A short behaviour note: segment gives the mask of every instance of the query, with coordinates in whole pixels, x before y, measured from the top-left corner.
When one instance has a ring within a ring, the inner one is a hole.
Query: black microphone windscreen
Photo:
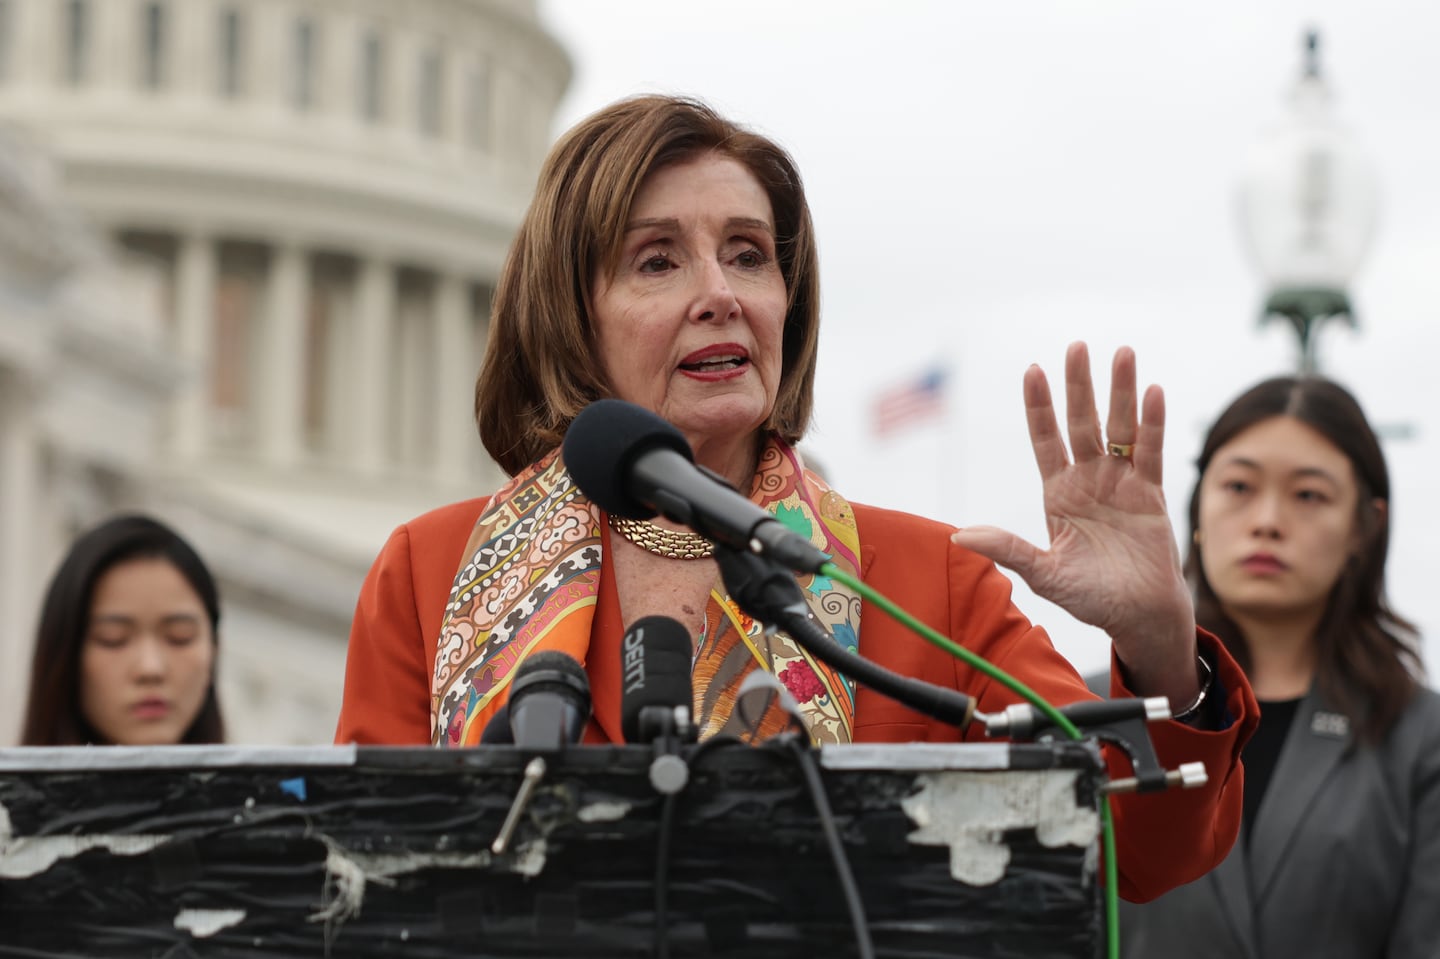
[[[607,512],[633,519],[648,519],[656,515],[655,510],[633,498],[628,491],[627,477],[631,466],[640,455],[658,448],[674,450],[693,462],[693,452],[683,435],[669,422],[642,407],[617,399],[600,399],[583,408],[567,429],[562,446],[562,456],[566,468],[585,495]]]
[[[559,695],[573,703],[588,715],[591,705],[589,680],[582,665],[572,656],[559,650],[542,650],[531,654],[520,664],[512,681],[508,704],[513,712],[517,703],[536,692],[544,691]]]
[[[639,726],[641,712],[648,707],[692,707],[692,685],[693,639],[683,625],[668,616],[649,616],[636,621],[626,632],[622,646],[622,731],[627,744],[643,741]]]
[[[552,750],[580,742],[591,715],[591,698],[588,676],[575,658],[561,651],[543,650],[528,655],[518,668],[512,681],[507,705],[514,745],[521,749]]]
[[[514,745],[514,736],[509,717],[509,706],[508,702],[500,707],[487,723],[482,731],[480,745]]]

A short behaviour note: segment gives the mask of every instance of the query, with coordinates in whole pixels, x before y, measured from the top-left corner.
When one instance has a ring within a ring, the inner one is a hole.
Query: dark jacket
[[[1342,959],[1417,959],[1440,956],[1440,694],[1422,689],[1382,744],[1375,748],[1354,740],[1352,723],[1314,689],[1300,705],[1256,817],[1247,853],[1244,835],[1216,870],[1141,907],[1122,903],[1122,952],[1127,957],[1278,959],[1303,956]]]

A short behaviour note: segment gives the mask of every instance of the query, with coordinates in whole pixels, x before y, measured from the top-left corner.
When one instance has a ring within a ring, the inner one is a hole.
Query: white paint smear
[[[1075,790],[1078,772],[1070,769],[1042,772],[950,773],[926,773],[916,777],[921,791],[901,800],[901,806],[918,828],[907,837],[916,844],[950,847],[952,877],[971,886],[991,885],[1003,878],[1011,854],[1003,833],[1010,829],[1035,827],[1038,841],[1049,849],[1063,845],[1089,846],[1099,834],[1099,812],[1077,805]]]
[[[174,926],[178,929],[188,931],[196,938],[206,938],[224,929],[242,922],[247,914],[243,909],[184,909],[175,917]]]
[[[46,871],[56,862],[95,848],[104,848],[117,855],[132,856],[144,853],[169,840],[167,835],[62,835],[38,837],[15,837],[9,811],[0,803],[0,878],[13,879],[30,877]]]
[[[632,808],[631,804],[622,802],[594,802],[581,807],[577,813],[577,819],[582,822],[609,822],[620,821]]]

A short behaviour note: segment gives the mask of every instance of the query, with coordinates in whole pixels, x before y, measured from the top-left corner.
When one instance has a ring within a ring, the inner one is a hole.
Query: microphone
[[[483,729],[480,741],[480,745],[513,745],[515,741],[513,731],[510,726],[509,709],[508,701],[494,714]]]
[[[976,714],[973,699],[955,690],[895,673],[842,647],[813,616],[793,575],[765,557],[720,547],[715,553],[726,589],[741,608],[756,618],[784,629],[795,642],[816,657],[857,682],[911,708],[962,729],[967,727]]]
[[[649,519],[658,513],[692,529],[715,542],[773,558],[791,569],[816,573],[831,558],[740,494],[719,476],[695,464],[692,450],[682,434],[670,423],[642,407],[616,399],[600,399],[584,407],[567,429],[562,448],[565,466],[586,496],[608,512],[632,519]]]
[[[652,743],[660,739],[693,742],[698,734],[692,720],[693,690],[691,678],[693,640],[683,625],[670,617],[657,615],[645,617],[633,623],[624,635],[621,654],[623,679],[621,706],[623,736],[626,743]]]
[[[580,741],[591,714],[591,699],[588,678],[583,668],[575,658],[561,651],[543,650],[528,656],[520,665],[512,682],[508,701],[487,724],[482,734],[481,744],[512,744],[519,748],[535,751],[554,751]]]
[[[591,698],[588,678],[579,662],[567,653],[554,650],[542,650],[527,656],[516,670],[507,703],[490,719],[482,733],[482,744],[513,744],[516,748],[536,753],[558,752],[566,746],[580,741],[591,714]],[[519,788],[491,848],[492,854],[502,855],[510,848],[526,808],[547,772],[547,763],[541,755],[533,755],[525,767]]]

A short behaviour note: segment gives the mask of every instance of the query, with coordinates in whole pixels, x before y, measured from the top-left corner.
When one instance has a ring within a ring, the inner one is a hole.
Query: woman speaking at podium
[[[911,515],[849,502],[805,468],[795,448],[811,418],[819,327],[817,246],[799,174],[785,150],[687,98],[648,95],[618,102],[579,123],[553,147],[500,278],[474,409],[486,449],[513,479],[497,493],[435,510],[395,530],[363,585],[352,628],[338,741],[472,745],[503,703],[517,664],[534,649],[561,649],[585,664],[595,705],[587,740],[620,742],[620,645],[625,625],[655,613],[677,618],[694,635],[694,706],[703,737],[742,730],[733,709],[736,688],[755,669],[770,671],[795,693],[811,736],[818,743],[954,741],[963,733],[848,681],[779,634],[769,638],[726,597],[706,541],[672,524],[624,521],[580,496],[559,453],[566,429],[586,404],[606,396],[631,401],[675,424],[704,465],[924,622],[1061,704],[1091,697],[1077,673],[1010,601],[1010,583],[993,563],[1013,568],[1038,593],[1113,637],[1115,694],[1166,696],[1179,717],[1152,732],[1162,763],[1204,761],[1211,777],[1205,788],[1120,802],[1116,815],[1122,894],[1144,900],[1213,868],[1231,847],[1241,816],[1240,752],[1257,710],[1243,674],[1213,637],[1198,632],[1161,490],[1163,397],[1156,387],[1138,399],[1133,353],[1116,353],[1107,419],[1101,425],[1084,345],[1072,345],[1066,358],[1068,453],[1041,370],[1025,373],[1024,395],[1051,535],[1048,551],[989,528],[956,529]],[[844,644],[885,668],[969,693],[987,713],[1017,701],[1006,688],[909,633],[833,578],[806,575],[801,580],[810,610]]]

